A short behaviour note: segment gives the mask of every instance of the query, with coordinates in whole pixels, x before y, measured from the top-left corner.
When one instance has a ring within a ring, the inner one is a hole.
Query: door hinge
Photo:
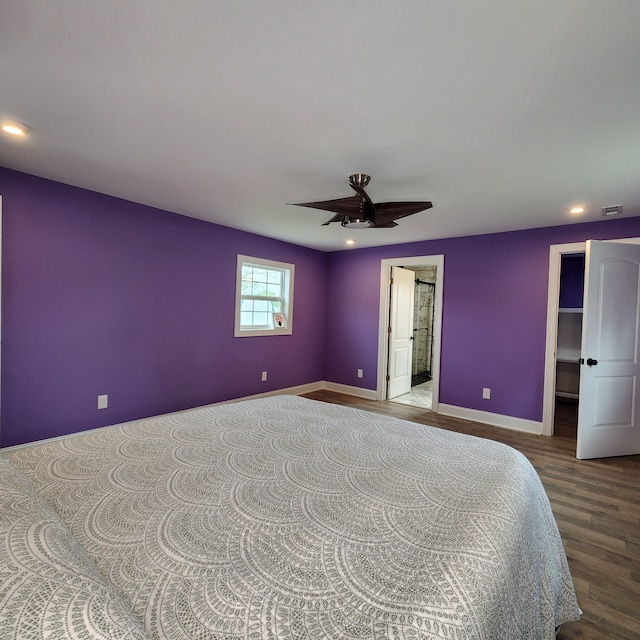
[[[391,333],[392,332],[392,328],[390,325],[388,328],[388,333]]]
[[[388,373],[386,376],[386,381],[389,382],[390,380],[390,376]]]
[[[393,282],[393,277],[391,277],[389,282],[392,286]]]

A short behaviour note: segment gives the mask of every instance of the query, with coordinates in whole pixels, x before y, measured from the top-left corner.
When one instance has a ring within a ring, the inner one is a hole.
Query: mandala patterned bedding
[[[291,640],[412,640],[442,638],[484,640],[554,638],[557,625],[580,617],[566,558],[546,494],[534,469],[520,453],[502,444],[294,396],[281,396],[211,407],[128,423],[6,452],[0,460],[0,638],[43,638]]]

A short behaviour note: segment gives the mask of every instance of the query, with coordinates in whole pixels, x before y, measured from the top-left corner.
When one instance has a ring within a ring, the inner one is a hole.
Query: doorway
[[[582,336],[585,272],[585,253],[564,253],[561,258],[558,320],[556,354],[556,366],[554,434],[562,436],[573,441],[577,439],[578,409],[580,386],[580,360]]]
[[[543,417],[542,434],[550,436],[554,434],[554,427],[556,404],[556,392],[557,360],[556,353],[558,337],[560,301],[560,283],[562,260],[563,255],[567,255],[584,253],[586,249],[586,242],[558,245],[551,245],[550,250],[547,321],[547,334],[545,364],[545,374],[543,408]]]
[[[2,256],[2,197],[0,194],[0,301],[2,297],[1,294],[1,288],[2,276],[1,272]],[[1,424],[1,403],[2,399],[0,394],[0,434],[2,429]],[[0,337],[1,335],[1,304],[0,306]],[[0,364],[1,362],[1,339],[0,341]],[[0,368],[1,371],[1,365]]]
[[[554,434],[556,406],[557,378],[557,369],[558,355],[562,355],[560,351],[559,338],[561,310],[560,301],[560,281],[563,256],[581,254],[585,253],[587,246],[586,241],[575,243],[550,246],[546,343],[542,434],[550,436]],[[626,244],[640,244],[640,237],[610,240],[612,242]],[[577,353],[575,357],[580,358],[581,344],[577,348]],[[575,399],[579,402],[579,397]]]
[[[413,273],[414,302],[412,313],[412,348],[410,390],[400,395],[393,395],[388,390],[388,399],[398,403],[432,410],[432,380],[434,315],[435,309],[435,291],[437,275],[437,267],[430,265],[408,266],[403,267]]]
[[[389,400],[389,348],[391,296],[390,280],[392,267],[402,267],[413,272],[414,294],[410,309],[404,311],[412,317],[413,353],[411,360],[411,384],[409,392],[393,399],[398,402],[427,409],[438,412],[442,301],[442,288],[444,273],[444,255],[435,256],[417,256],[408,258],[386,259],[381,261],[380,317],[377,400]]]

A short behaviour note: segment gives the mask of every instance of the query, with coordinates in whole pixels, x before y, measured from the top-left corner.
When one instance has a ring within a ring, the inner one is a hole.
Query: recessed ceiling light
[[[577,206],[570,209],[570,213],[573,214],[579,214],[584,212],[584,207],[580,206]]]
[[[22,136],[26,135],[29,130],[27,126],[19,122],[11,120],[2,120],[0,127],[5,133],[15,136]]]
[[[349,245],[354,245],[355,243],[355,241],[351,239],[347,239],[349,240],[346,240],[346,244]]]

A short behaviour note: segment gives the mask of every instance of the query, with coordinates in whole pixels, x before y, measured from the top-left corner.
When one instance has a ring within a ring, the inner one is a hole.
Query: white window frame
[[[236,282],[235,319],[234,337],[285,335],[291,335],[293,324],[293,301],[295,265],[271,260],[238,254],[237,259]],[[271,320],[270,326],[257,328],[242,328],[240,324],[242,293],[242,267],[247,264],[282,271],[284,276],[283,291],[283,313],[286,319],[284,327],[276,327]]]

